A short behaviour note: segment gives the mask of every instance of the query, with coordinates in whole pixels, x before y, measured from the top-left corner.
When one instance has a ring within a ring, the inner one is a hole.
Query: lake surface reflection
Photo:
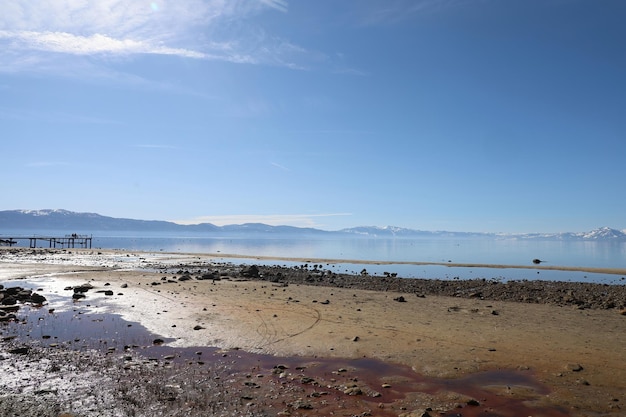
[[[365,267],[370,274],[396,273],[400,276],[410,278],[423,278],[460,279],[479,278],[509,280],[514,279],[597,282],[611,284],[623,284],[625,279],[621,275],[571,271],[557,271],[538,268],[532,263],[532,259],[542,259],[541,266],[604,268],[626,269],[626,241],[565,241],[528,239],[464,238],[386,238],[321,235],[241,234],[151,233],[101,231],[93,233],[93,248],[120,249],[141,251],[210,254],[223,255],[223,261],[231,260],[243,263],[261,262],[271,264],[271,260],[254,260],[247,257],[314,259],[334,259],[334,264],[323,266],[336,272],[360,272]],[[478,264],[527,266],[529,269],[466,267],[444,266],[448,264]],[[443,265],[408,265],[401,262],[423,262]],[[364,267],[359,261],[377,261],[385,265],[368,264]],[[281,265],[294,265],[298,263],[277,260],[273,263]]]
[[[105,248],[122,248],[132,250],[209,254],[224,254],[223,260],[244,263],[261,262],[246,258],[237,259],[233,256],[314,259],[326,259],[341,260],[323,267],[337,272],[360,272],[365,268],[371,274],[381,275],[385,272],[394,272],[403,277],[412,278],[468,279],[479,278],[507,280],[534,279],[569,281],[596,282],[611,284],[625,283],[623,277],[618,275],[571,271],[558,271],[536,268],[531,261],[537,258],[545,261],[541,265],[556,266],[626,269],[626,242],[600,241],[555,241],[500,239],[438,239],[321,237],[317,236],[292,237],[280,236],[218,236],[210,237],[193,235],[151,236],[111,236],[94,236],[94,246]],[[514,265],[528,266],[528,269],[510,268],[455,267],[442,265],[420,265],[398,264],[393,262],[407,262]],[[292,266],[299,263],[263,259],[262,263]],[[385,265],[368,264],[364,266],[358,261],[379,261]]]

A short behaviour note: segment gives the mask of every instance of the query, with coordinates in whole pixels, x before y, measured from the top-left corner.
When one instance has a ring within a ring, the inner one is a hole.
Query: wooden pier
[[[47,247],[52,248],[92,248],[92,235],[81,235],[73,233],[75,234],[66,235],[62,237],[52,236],[0,236],[0,246],[12,246],[18,244],[18,242],[28,240],[30,248],[36,248],[38,241],[48,242]]]

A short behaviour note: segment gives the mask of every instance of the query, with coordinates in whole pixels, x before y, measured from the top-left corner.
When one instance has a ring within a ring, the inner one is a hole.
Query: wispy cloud
[[[287,12],[288,6],[287,7],[287,2],[283,0],[261,0],[261,3],[268,5],[268,6],[283,12]]]
[[[271,165],[282,170],[286,171],[290,171],[292,170],[282,165],[275,162],[270,162]]]
[[[261,28],[250,23],[250,16],[266,11],[288,12],[287,0],[186,0],[168,1],[88,0],[83,1],[67,0],[14,0],[4,5],[0,17],[0,71],[19,71],[38,68],[59,56],[89,57],[130,56],[141,54],[168,55],[191,59],[219,60],[237,63],[278,65],[293,68],[300,68],[293,58],[307,51],[279,37],[269,35]]]
[[[463,5],[476,0],[384,0],[386,1],[375,2],[367,7],[360,9],[363,13],[360,19],[361,23],[365,25],[378,25],[393,24],[422,15],[440,12]]]
[[[219,226],[235,224],[256,223],[262,223],[275,226],[284,225],[299,227],[319,227],[317,220],[320,218],[324,218],[340,216],[351,216],[351,213],[325,213],[323,214],[295,214],[273,215],[232,215],[204,216],[183,220],[173,220],[173,222],[180,224],[190,224],[211,223]]]
[[[91,55],[107,53],[114,54],[149,54],[176,55],[191,58],[207,58],[206,54],[196,51],[179,48],[173,48],[160,45],[154,45],[146,41],[126,39],[116,39],[105,35],[97,34],[86,36],[79,36],[64,32],[45,32],[23,31],[14,32],[0,31],[0,40],[5,39],[13,40],[12,46],[27,49],[79,55]]]
[[[0,107],[0,119],[27,121],[36,121],[48,123],[82,124],[111,125],[121,124],[115,120],[68,113],[49,111],[41,112],[43,111],[7,108]]]

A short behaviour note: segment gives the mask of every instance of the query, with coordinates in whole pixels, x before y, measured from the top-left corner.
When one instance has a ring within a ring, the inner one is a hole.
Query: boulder
[[[15,297],[11,296],[5,296],[7,297],[3,298],[1,304],[4,305],[13,305],[17,303],[17,299]]]
[[[37,304],[40,305],[47,301],[46,297],[38,293],[32,293],[30,297],[30,299],[33,304]]]
[[[257,265],[252,265],[248,267],[243,269],[242,269],[240,274],[245,277],[259,278],[259,269]]]
[[[93,287],[91,284],[87,283],[73,288],[74,293],[85,293],[91,289],[93,289]]]
[[[24,346],[26,347],[19,347],[8,350],[9,353],[14,354],[27,355],[30,349],[31,348]]]
[[[24,290],[20,291],[15,295],[18,300],[22,301],[26,301],[30,299],[31,297],[32,291],[27,289],[22,289]]]

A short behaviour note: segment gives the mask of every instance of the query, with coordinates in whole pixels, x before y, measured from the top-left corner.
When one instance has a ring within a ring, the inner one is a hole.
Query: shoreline
[[[494,264],[470,263],[438,262],[408,261],[387,261],[367,260],[324,258],[281,257],[275,256],[259,256],[249,255],[227,254],[218,253],[220,254],[195,254],[206,257],[213,258],[239,259],[272,260],[306,263],[337,264],[389,265],[439,266],[452,267],[477,268],[508,269],[530,269],[581,272],[585,272],[618,275],[626,275],[626,268],[609,268],[574,266],[530,265]],[[188,253],[191,257],[194,254]]]
[[[463,263],[449,262],[403,261],[392,261],[328,258],[302,257],[293,257],[223,253],[168,252],[119,249],[106,249],[94,248],[90,249],[80,248],[37,248],[15,247],[0,247],[0,254],[4,251],[50,251],[50,253],[80,253],[89,254],[98,253],[121,254],[125,255],[129,253],[155,257],[165,259],[169,258],[182,260],[194,258],[204,258],[226,262],[230,259],[244,259],[264,261],[281,261],[305,264],[344,264],[367,265],[402,265],[425,266],[441,266],[445,267],[503,269],[522,269],[573,272],[585,272],[612,275],[622,275],[626,277],[626,268],[598,267],[555,265],[525,265],[490,263],[479,263],[467,262]]]
[[[490,386],[501,402],[524,397],[524,404],[532,404],[526,412],[552,416],[620,415],[626,384],[626,335],[623,331],[626,318],[619,313],[626,302],[625,286],[580,283],[531,281],[502,283],[485,280],[455,281],[427,280],[336,274],[317,268],[238,265],[218,262],[207,256],[120,251],[26,249],[15,254],[0,250],[0,271],[5,285],[30,284],[50,300],[46,308],[78,310],[89,316],[91,309],[122,315],[129,323],[139,323],[155,334],[172,340],[167,349],[196,349],[209,346],[221,349],[234,360],[245,364],[246,353],[276,356],[275,363],[319,359],[319,364],[306,363],[307,370],[286,369],[277,386],[292,389],[293,402],[307,394],[306,401],[319,412],[359,398],[345,394],[351,387],[340,385],[338,397],[315,397],[311,391],[301,391],[301,373],[320,382],[316,392],[334,384],[341,373],[320,374],[323,361],[366,358],[409,367],[419,376],[453,381],[497,371],[512,372],[511,377],[533,378],[550,390],[549,396],[510,381]],[[432,407],[431,417],[462,404],[464,416],[473,416],[465,404],[467,397],[448,388],[427,397],[417,389],[395,399],[373,415],[415,417]],[[261,387],[247,396],[260,405],[270,395],[274,376],[254,381]],[[358,389],[381,392],[380,382],[372,385],[367,368],[352,374]],[[235,389],[242,390],[255,374],[265,374],[266,370],[252,368],[237,374]],[[84,300],[72,301],[70,287],[89,282],[93,287]],[[402,386],[402,378],[396,376],[382,382],[392,386]],[[195,372],[182,365],[177,371],[193,380]],[[565,411],[540,414],[532,406]],[[287,407],[292,415],[305,415],[293,407]],[[6,357],[5,343],[0,343],[0,356]],[[277,400],[288,394],[281,390]],[[103,294],[110,288],[113,295]]]

